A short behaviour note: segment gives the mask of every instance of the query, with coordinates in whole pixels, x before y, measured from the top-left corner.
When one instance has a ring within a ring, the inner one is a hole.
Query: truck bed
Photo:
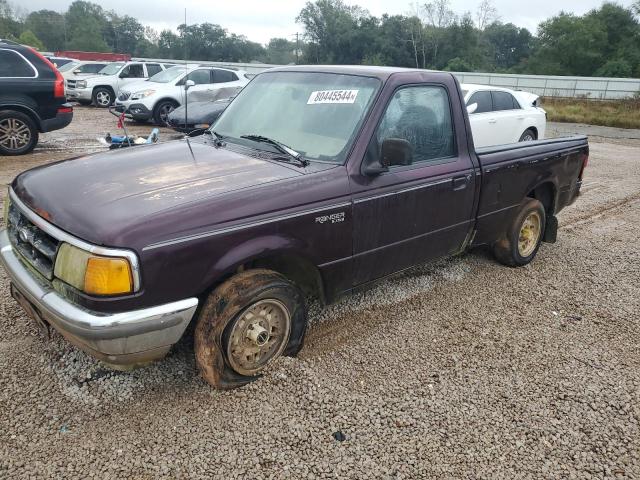
[[[588,151],[587,136],[575,136],[477,149],[476,153],[481,169],[482,185],[477,212],[477,232],[473,241],[474,245],[490,243],[495,241],[520,205],[523,197],[529,196],[542,201],[549,217],[553,217],[564,207],[571,204],[579,194],[582,170]]]

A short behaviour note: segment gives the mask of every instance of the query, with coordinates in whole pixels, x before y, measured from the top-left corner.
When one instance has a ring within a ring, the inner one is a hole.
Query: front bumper
[[[124,112],[126,116],[131,118],[137,121],[145,121],[151,119],[153,116],[153,112],[145,105],[141,103],[133,103],[129,101],[125,102],[116,99],[115,106],[115,110],[120,113]]]
[[[70,302],[59,294],[49,285],[41,281],[24,266],[11,244],[6,230],[1,230],[0,235],[0,259],[4,268],[21,296],[25,298],[38,316],[53,327],[69,341],[86,352],[103,361],[115,366],[130,366],[144,363],[162,358],[167,354],[172,345],[180,339],[193,316],[198,304],[198,298],[191,298],[154,307],[126,312],[110,314],[86,310]]]
[[[66,96],[68,100],[83,101],[92,101],[92,89],[87,88],[83,89],[78,89],[66,88]]]

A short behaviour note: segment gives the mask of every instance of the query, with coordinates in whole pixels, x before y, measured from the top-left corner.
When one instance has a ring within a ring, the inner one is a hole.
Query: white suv
[[[224,97],[228,98],[234,95],[250,81],[250,75],[243,71],[200,65],[180,65],[168,69],[144,81],[129,84],[126,88],[122,89],[116,101],[116,110],[123,112],[129,117],[137,121],[144,121],[152,119],[156,124],[167,125],[169,114],[177,107],[184,104],[187,95],[190,102],[212,100]],[[185,91],[185,83],[190,80],[194,84]]]
[[[108,107],[113,103],[119,92],[124,86],[150,77],[172,66],[168,64],[145,62],[114,62],[101,69],[97,75],[77,80],[67,79],[67,98],[82,103],[92,102],[98,107],[104,108]]]

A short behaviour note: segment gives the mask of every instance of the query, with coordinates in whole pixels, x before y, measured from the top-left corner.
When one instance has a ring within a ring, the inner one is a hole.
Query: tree
[[[496,22],[498,19],[497,9],[495,7],[492,0],[482,0],[478,6],[476,14],[477,22],[477,28],[482,31],[487,26],[492,23]]]
[[[36,35],[30,30],[24,30],[20,35],[18,41],[22,44],[30,46],[38,50],[44,50],[44,45]]]
[[[265,62],[272,64],[288,64],[296,62],[296,49],[297,47],[296,42],[287,40],[286,38],[272,38],[267,45],[266,50]]]
[[[21,29],[21,25],[17,18],[17,15],[12,5],[6,0],[0,0],[0,38],[16,38],[19,36]]]
[[[505,71],[515,67],[524,61],[531,55],[534,44],[534,37],[526,28],[520,28],[513,24],[503,24],[499,22],[494,22],[485,28],[483,34],[483,38],[488,49],[488,55],[492,57],[492,62],[497,70]]]
[[[47,50],[53,51],[64,50],[66,46],[66,22],[64,16],[57,12],[50,10],[41,10],[30,13],[26,18],[25,23],[25,27],[33,32],[42,42]]]

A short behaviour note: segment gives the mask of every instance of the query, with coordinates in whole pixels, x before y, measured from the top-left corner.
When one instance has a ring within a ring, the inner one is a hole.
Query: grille
[[[52,280],[55,259],[60,242],[46,233],[33,223],[12,203],[9,206],[7,229],[10,241],[14,249],[18,251],[26,262],[47,279]]]
[[[123,92],[120,93],[118,97],[118,100],[122,101],[126,101],[130,96],[131,94],[132,93],[123,91]]]
[[[68,88],[75,88],[76,86],[76,80],[72,80],[70,79],[66,81],[66,84]]]

